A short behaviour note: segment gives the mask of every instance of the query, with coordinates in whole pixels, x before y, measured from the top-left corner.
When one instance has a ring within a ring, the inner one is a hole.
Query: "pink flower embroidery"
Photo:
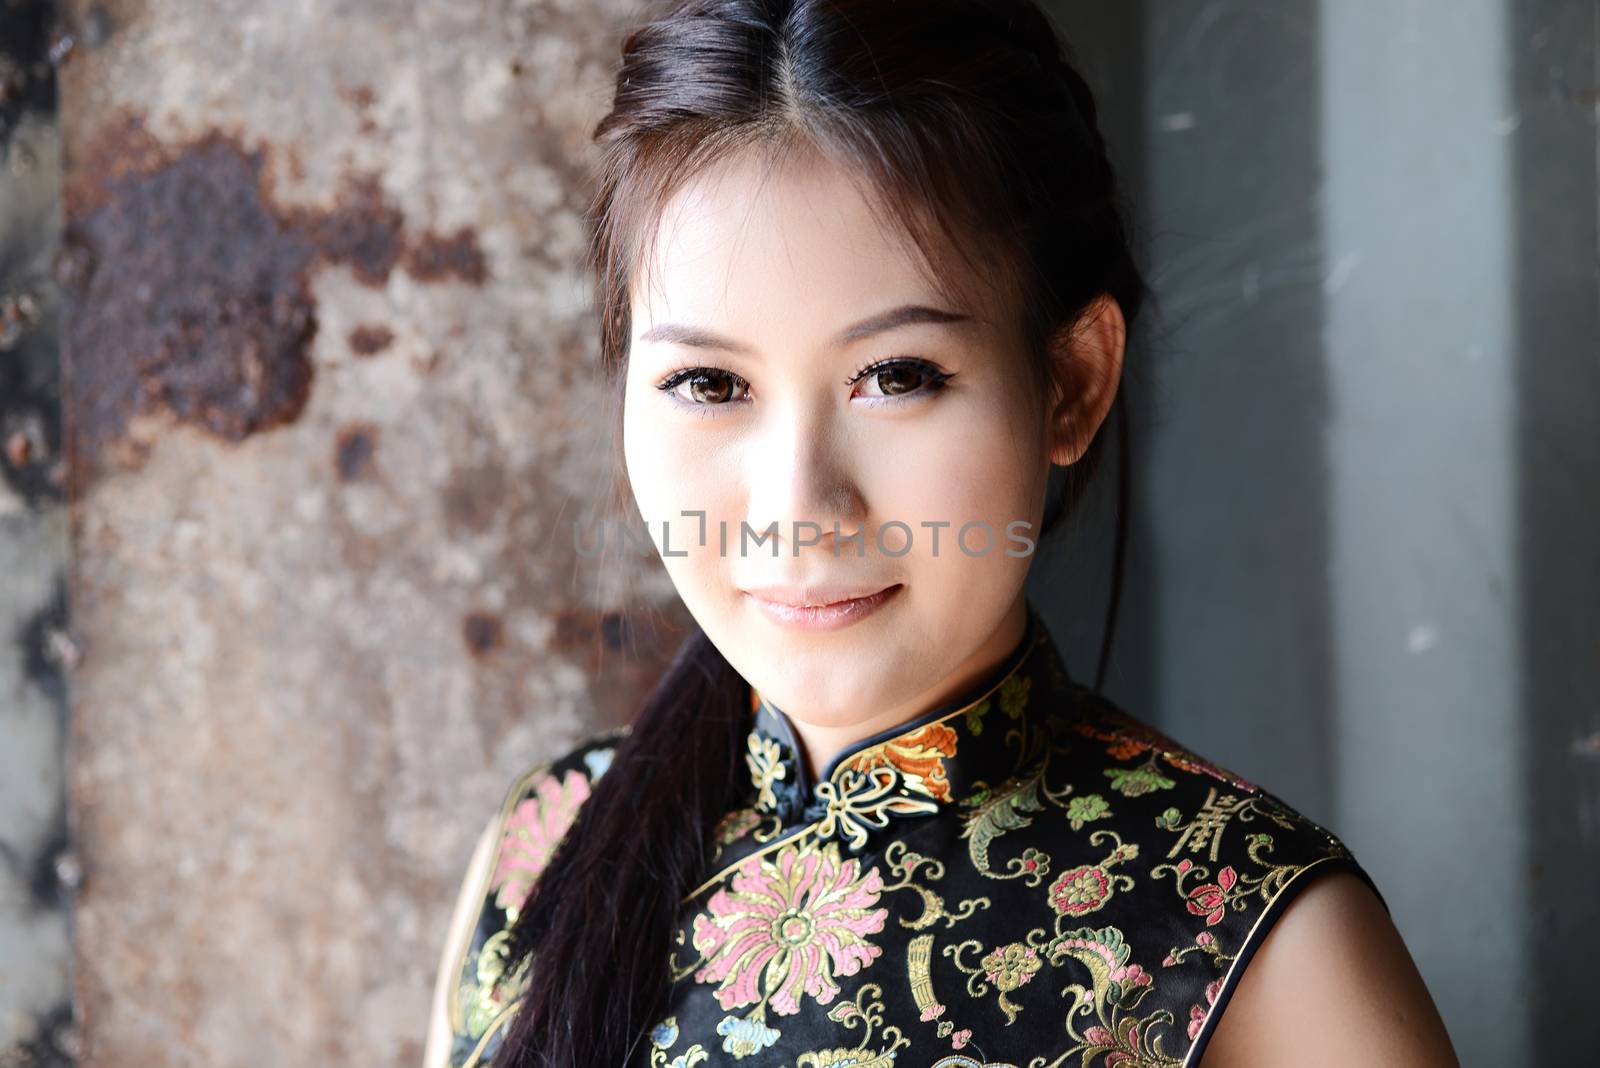
[[[554,776],[543,777],[538,783],[533,796],[523,799],[507,819],[489,889],[496,894],[495,903],[513,922],[539,874],[543,871],[560,840],[575,818],[579,807],[590,795],[589,779],[578,770],[569,770],[559,782]]]
[[[706,961],[695,973],[696,981],[720,983],[715,995],[725,1010],[758,1003],[769,1003],[776,1015],[793,1015],[806,994],[825,1005],[839,992],[834,975],[853,975],[883,952],[864,937],[883,929],[887,908],[872,908],[884,886],[876,867],[859,876],[859,860],[841,860],[836,842],[817,848],[785,847],[773,860],[757,854],[741,864],[729,887],[717,890],[694,923],[693,945]]]
[[[1203,992],[1207,1003],[1203,1006],[1197,1004],[1191,1005],[1187,1033],[1191,1041],[1196,1040],[1204,1024],[1210,1009],[1214,1004],[1221,988],[1222,982],[1220,978],[1209,983]]]
[[[1217,883],[1208,883],[1196,887],[1187,894],[1187,908],[1192,914],[1205,917],[1208,926],[1218,923],[1223,917],[1227,902],[1226,892],[1234,886],[1237,880],[1237,875],[1232,866],[1221,868]]]
[[[1010,992],[1026,984],[1041,969],[1042,963],[1034,949],[1021,943],[1012,943],[1005,946],[997,947],[980,962],[986,979],[1003,992]]]

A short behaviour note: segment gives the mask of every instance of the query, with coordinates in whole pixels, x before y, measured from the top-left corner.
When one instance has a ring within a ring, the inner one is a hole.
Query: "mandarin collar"
[[[850,745],[831,759],[813,784],[808,779],[790,717],[752,688],[753,727],[748,734],[746,760],[757,813],[775,817],[781,827],[812,823],[819,838],[838,837],[853,851],[861,849],[871,831],[885,827],[892,818],[934,814],[1004,780],[1014,769],[1019,755],[1013,730],[1034,707],[1060,711],[1074,687],[1056,645],[1032,601],[1028,599],[1025,632],[1003,661],[959,694],[910,720]]]

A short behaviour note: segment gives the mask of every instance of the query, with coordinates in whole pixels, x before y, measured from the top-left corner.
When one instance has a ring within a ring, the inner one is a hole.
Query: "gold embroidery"
[[[1065,1029],[1075,1045],[1052,1060],[1040,1055],[1029,1062],[1029,1068],[1057,1068],[1076,1055],[1085,1066],[1104,1056],[1107,1062],[1151,1068],[1178,1068],[1178,1060],[1164,1053],[1164,1025],[1169,1028],[1175,1020],[1171,1011],[1161,1008],[1141,1017],[1134,1010],[1153,988],[1153,978],[1130,959],[1131,949],[1118,927],[1066,929],[1065,916],[1057,916],[1053,936],[1041,928],[1029,932],[1026,940],[1056,967],[1075,959],[1088,973],[1090,984],[1070,983],[1061,992],[1070,1001]]]
[[[907,953],[907,967],[911,991],[914,1002],[925,1020],[933,1018],[935,1008],[942,1012],[944,1007],[938,1002],[933,990],[931,975],[931,950],[935,937],[929,933],[914,937],[910,942]]]
[[[972,916],[977,909],[989,907],[992,902],[986,895],[962,901],[953,913],[947,907],[943,897],[929,887],[912,882],[915,872],[920,869],[931,882],[943,879],[945,868],[942,862],[908,849],[903,841],[897,840],[888,844],[883,857],[900,881],[884,885],[885,893],[906,889],[917,894],[923,902],[923,912],[915,918],[900,917],[900,925],[913,930],[923,930],[942,920],[949,927]]]
[[[1037,948],[1018,942],[996,946],[975,965],[966,964],[960,956],[967,950],[982,951],[982,944],[974,939],[944,948],[944,955],[951,959],[956,968],[968,976],[967,992],[975,998],[988,993],[991,983],[997,992],[997,1004],[1005,1015],[1007,1027],[1014,1023],[1022,1008],[1006,996],[1029,982],[1042,969],[1043,963]]]
[[[868,1052],[874,1030],[883,1024],[885,1004],[877,997],[882,989],[875,983],[866,983],[859,990],[854,1000],[836,1005],[828,1012],[828,1018],[849,1028],[864,1026],[863,1038],[853,1049],[839,1048],[802,1053],[797,1060],[797,1068],[891,1068],[895,1059],[895,1050],[910,1044],[898,1026],[891,1025],[883,1030],[882,1037],[889,1042],[888,1047]]]
[[[746,760],[753,782],[757,789],[756,809],[761,812],[773,812],[776,808],[776,799],[772,784],[787,777],[787,767],[782,761],[780,748],[776,741],[751,731],[748,737]]]
[[[955,1032],[955,1026],[951,1019],[943,1018],[948,1007],[936,997],[932,984],[931,967],[933,935],[925,934],[914,937],[909,943],[907,959],[907,973],[914,1002],[918,1009],[920,1020],[925,1023],[936,1021],[935,1034],[941,1039],[950,1038]],[[963,1035],[970,1036],[970,1031],[965,1031]]]
[[[1217,862],[1223,832],[1231,821],[1248,822],[1259,812],[1284,829],[1292,829],[1294,825],[1281,814],[1264,805],[1262,799],[1256,795],[1240,797],[1230,793],[1221,795],[1216,787],[1211,786],[1205,801],[1192,819],[1185,824],[1176,808],[1168,808],[1158,819],[1158,825],[1165,830],[1182,832],[1166,856],[1171,859],[1185,849],[1192,853],[1201,851],[1209,845],[1209,859]]]
[[[481,1058],[494,1037],[509,1025],[514,1013],[521,1006],[522,1000],[520,997],[503,1008],[479,1039],[461,1068],[478,1068]]]
[[[930,814],[938,811],[938,805],[932,801],[909,796],[903,784],[899,770],[892,766],[880,766],[865,774],[846,769],[834,778],[816,784],[816,796],[828,806],[816,830],[819,840],[842,835],[851,851],[858,851],[866,844],[869,831],[886,827],[891,816]]]

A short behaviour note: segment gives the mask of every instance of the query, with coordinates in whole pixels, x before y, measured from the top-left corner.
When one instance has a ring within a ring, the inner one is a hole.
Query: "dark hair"
[[[1037,386],[1049,391],[1048,343],[1058,329],[1076,324],[1098,294],[1110,294],[1131,326],[1147,292],[1134,262],[1093,98],[1044,12],[1026,0],[681,0],[657,11],[625,36],[612,108],[593,131],[601,151],[588,218],[604,367],[617,409],[628,355],[631,288],[647,265],[662,210],[688,177],[735,153],[754,149],[775,165],[788,150],[816,149],[865,180],[874,211],[887,212],[914,240],[935,276],[949,288],[959,276],[951,253],[1003,282],[1017,304]],[[511,934],[505,975],[529,961],[528,984],[496,1062],[505,1065],[609,1066],[625,1064],[647,1049],[646,1033],[665,1011],[670,954],[682,896],[704,876],[710,832],[740,790],[739,761],[750,715],[750,689],[700,630],[693,631],[657,684],[526,901]],[[1119,389],[1114,414],[1121,451],[1111,598],[1096,683],[1103,681],[1121,588],[1127,513],[1126,419]],[[1041,537],[1076,505],[1099,463],[1106,435],[1098,432],[1046,510]]]

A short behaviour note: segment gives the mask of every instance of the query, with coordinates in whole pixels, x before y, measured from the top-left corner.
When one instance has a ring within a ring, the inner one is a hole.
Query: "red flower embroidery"
[[[1064,915],[1080,915],[1094,911],[1102,906],[1111,894],[1110,879],[1100,866],[1082,866],[1063,873],[1050,888],[1051,906]]]
[[[1205,917],[1208,926],[1218,923],[1223,917],[1227,902],[1227,891],[1233,887],[1237,880],[1237,874],[1231,866],[1226,866],[1219,872],[1217,882],[1200,885],[1189,892],[1186,903],[1188,909],[1192,914]]]

